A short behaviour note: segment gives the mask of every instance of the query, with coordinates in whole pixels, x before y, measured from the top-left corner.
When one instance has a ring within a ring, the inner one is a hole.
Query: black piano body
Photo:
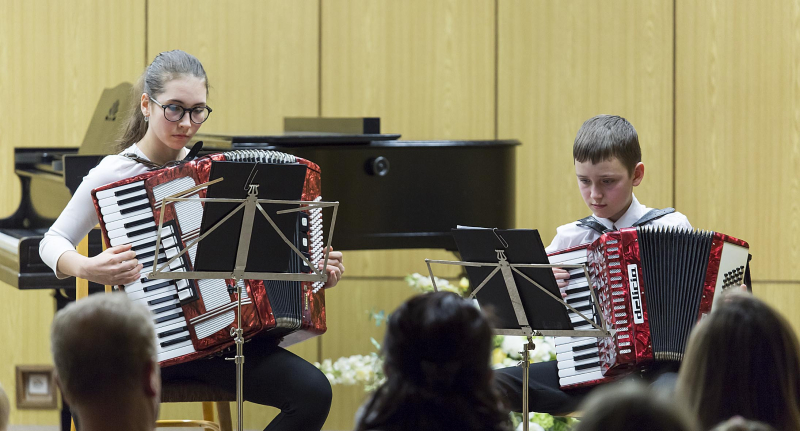
[[[203,136],[204,141],[238,150],[265,149],[287,152],[313,161],[319,165],[323,173],[322,195],[325,200],[340,202],[335,232],[335,247],[342,250],[427,248],[457,250],[450,231],[458,225],[514,228],[515,206],[515,155],[519,140],[456,140],[410,141],[392,139],[399,135],[363,135],[316,134],[308,135],[288,134],[275,136]],[[328,211],[325,215],[326,227],[331,215]],[[381,136],[385,139],[373,140],[373,136]]]
[[[56,278],[52,270],[44,264],[39,255],[39,244],[44,234],[53,223],[65,206],[86,172],[98,163],[102,156],[77,156],[78,148],[15,148],[14,153],[15,172],[19,179],[21,200],[17,208],[11,216],[0,220],[0,280],[20,289],[51,289],[74,288],[76,283],[73,277],[62,279]],[[90,235],[89,248],[90,256],[99,253],[102,249],[99,239],[99,233],[94,232]],[[82,165],[87,167],[82,173],[75,173],[75,169],[82,169]],[[69,167],[65,170],[65,160]]]

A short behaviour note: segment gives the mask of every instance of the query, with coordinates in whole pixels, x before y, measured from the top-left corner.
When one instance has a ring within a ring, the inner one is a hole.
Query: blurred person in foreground
[[[117,431],[140,430],[153,430],[158,416],[161,384],[159,366],[157,362],[154,326],[149,312],[144,306],[131,302],[124,293],[96,294],[70,304],[55,315],[51,332],[51,348],[56,371],[56,379],[64,398],[69,404],[81,431],[113,430]]]

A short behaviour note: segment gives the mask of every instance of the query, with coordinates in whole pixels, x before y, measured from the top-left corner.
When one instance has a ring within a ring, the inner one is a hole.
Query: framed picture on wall
[[[53,366],[47,365],[18,365],[16,368],[16,397],[18,409],[53,409],[57,408],[57,391]]]

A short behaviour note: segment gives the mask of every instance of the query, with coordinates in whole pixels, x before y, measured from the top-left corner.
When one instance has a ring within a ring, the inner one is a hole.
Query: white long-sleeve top
[[[133,154],[148,161],[150,159],[134,144],[117,155],[111,155],[106,157],[84,177],[80,185],[65,208],[54,223],[46,233],[40,243],[39,252],[43,262],[53,269],[57,278],[65,278],[69,275],[61,273],[57,270],[57,263],[62,254],[75,249],[77,245],[98,223],[98,217],[91,196],[91,191],[96,188],[102,186],[147,172],[148,167],[122,155],[127,154]],[[189,150],[184,149],[179,158],[185,157]]]

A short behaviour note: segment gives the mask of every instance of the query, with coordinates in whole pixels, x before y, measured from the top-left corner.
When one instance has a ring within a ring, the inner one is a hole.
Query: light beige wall
[[[676,74],[676,204],[699,226],[718,230],[749,241],[754,255],[753,277],[760,280],[800,281],[800,243],[800,224],[796,216],[800,208],[800,108],[800,41],[795,37],[800,28],[797,18],[800,11],[798,3],[788,1],[759,3],[730,1],[697,2],[677,1]]]
[[[322,4],[321,116],[379,116],[383,132],[402,133],[404,139],[490,139],[494,137],[495,93],[495,14],[494,2],[481,0],[416,0],[399,2],[362,0],[325,0]],[[326,358],[368,353],[374,350],[369,341],[370,335],[381,341],[384,329],[367,320],[369,310],[392,310],[413,293],[401,278],[412,272],[426,273],[424,258],[452,259],[452,255],[434,250],[349,252],[346,257],[347,279],[328,296],[328,334],[322,338],[322,353]],[[361,389],[336,386],[334,390],[334,403],[325,429],[352,429],[354,412],[365,396]]]
[[[650,207],[663,207],[672,205],[672,0],[568,1],[564,2],[516,0],[499,0],[498,96],[498,138],[518,138],[524,143],[517,155],[517,226],[538,228],[546,245],[552,239],[558,226],[590,214],[578,192],[572,160],[572,143],[583,121],[598,114],[615,114],[624,116],[634,125],[639,135],[646,170],[645,181],[635,191],[638,199]]]
[[[144,0],[113,2],[97,0],[70,0],[58,1],[0,1],[0,120],[0,218],[10,215],[20,202],[19,182],[13,171],[13,147],[58,147],[79,146],[103,88],[134,79],[144,66]],[[15,394],[14,366],[20,364],[50,364],[49,327],[55,309],[51,291],[21,291],[0,282],[0,381],[11,396]],[[12,398],[11,424],[45,425],[56,424],[59,416],[55,410],[17,410]]]
[[[212,87],[208,103],[215,111],[201,129],[202,133],[249,132],[282,132],[284,116],[314,116],[318,114],[319,1],[315,0],[282,1],[278,0],[255,0],[228,2],[203,0],[193,2],[191,7],[175,2],[150,1],[147,26],[147,57],[149,62],[162,50],[183,49],[199,58],[203,64]]]
[[[800,303],[796,293],[800,284],[800,243],[800,224],[797,220],[800,197],[800,67],[800,41],[796,36],[800,30],[800,4],[795,1],[763,2],[712,1],[700,2],[677,0],[676,5],[676,121],[676,204],[697,226],[713,229],[747,240],[751,246],[754,293],[783,312],[796,330],[800,330],[797,308]]]
[[[800,304],[800,282],[794,281],[781,283],[773,282],[754,282],[753,290],[755,295],[769,304],[779,311],[789,322],[794,329],[796,333],[800,334],[800,313],[798,313],[798,304]]]
[[[332,0],[322,2],[322,116],[381,116],[383,130],[403,134],[404,139],[490,138],[494,136],[494,3],[486,0],[413,0],[400,2],[361,0]]]

